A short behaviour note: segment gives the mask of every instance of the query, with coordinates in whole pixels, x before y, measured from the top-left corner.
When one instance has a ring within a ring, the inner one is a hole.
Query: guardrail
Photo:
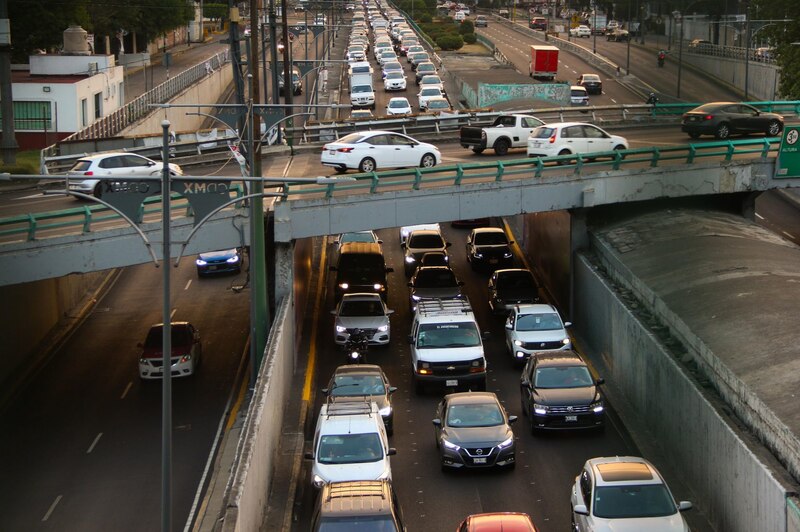
[[[511,179],[536,178],[563,174],[571,169],[573,175],[584,175],[587,171],[616,170],[637,165],[654,168],[667,162],[691,164],[700,159],[717,160],[722,163],[730,161],[736,156],[753,155],[764,158],[777,153],[781,138],[748,139],[676,146],[642,148],[575,155],[507,160],[479,163],[463,163],[425,168],[412,168],[375,173],[353,175],[355,180],[321,186],[309,185],[283,185],[287,199],[307,199],[357,193],[372,194],[405,187],[415,190],[432,186],[458,186],[467,182],[498,182]],[[115,213],[102,206],[87,206],[63,211],[22,215],[0,219],[0,238],[23,234],[23,240],[31,241],[41,237],[41,231],[79,226],[82,233],[90,232],[93,223],[119,218]],[[158,198],[148,198],[141,215],[159,212],[160,204]],[[188,205],[179,199],[173,209],[188,209]]]

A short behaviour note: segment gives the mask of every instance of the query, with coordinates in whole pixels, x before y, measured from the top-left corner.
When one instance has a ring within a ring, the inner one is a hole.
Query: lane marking
[[[248,380],[243,380],[242,385],[241,385],[235,402],[230,410],[230,414],[227,422],[225,426],[225,430],[226,432],[230,431],[238,416],[238,413],[244,400],[249,384]]]
[[[311,394],[311,388],[313,373],[315,367],[316,351],[316,333],[318,326],[320,312],[322,288],[322,284],[325,276],[320,273],[317,283],[317,295],[314,305],[314,317],[312,321],[311,337],[309,348],[309,354],[302,394],[303,401],[310,402]],[[327,246],[327,236],[323,240],[320,264],[326,264]]]
[[[610,98],[612,102],[616,104],[617,102],[614,98]]]
[[[760,219],[763,220],[765,220],[765,218],[757,213],[756,212],[755,216]]]
[[[188,290],[190,286],[192,283],[193,279],[189,279],[184,288],[184,290]]]
[[[132,386],[132,382],[129,382],[126,387],[121,396],[120,395],[120,399],[125,399]]]
[[[103,434],[101,431],[96,437],[86,452],[86,454],[90,454],[99,441]]]
[[[58,495],[54,501],[51,505],[47,512],[41,520],[43,522],[47,521],[53,512],[55,508],[62,498],[62,495]]]
[[[177,311],[177,308],[175,308],[171,311],[170,315],[170,319],[172,320],[174,316]]]
[[[793,240],[795,239],[795,236],[785,231],[782,231],[782,233],[788,237]]]

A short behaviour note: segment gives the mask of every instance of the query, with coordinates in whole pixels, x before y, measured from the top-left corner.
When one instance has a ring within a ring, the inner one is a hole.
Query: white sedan
[[[628,141],[623,137],[610,134],[593,124],[574,122],[564,122],[562,123],[552,123],[537,127],[531,133],[527,142],[527,156],[532,157],[549,157],[561,155],[578,154],[585,155],[597,152],[608,152],[614,150],[627,150],[629,146]]]
[[[332,167],[339,173],[345,172],[349,169],[356,169],[361,172],[372,172],[380,169],[404,167],[418,167],[429,168],[441,163],[441,154],[438,148],[431,144],[420,142],[406,135],[394,132],[377,130],[352,133],[334,142],[324,145],[321,156],[321,164]]]
[[[396,71],[390,71],[386,73],[386,77],[384,79],[384,88],[386,92],[391,91],[398,90],[402,91],[407,89],[407,84],[406,77],[403,71]]]
[[[428,104],[429,101],[436,98],[443,98],[444,94],[442,93],[441,89],[435,86],[430,86],[428,87],[423,87],[418,94],[418,99],[420,111],[424,111],[427,110]]]
[[[411,105],[407,98],[403,97],[392,97],[386,107],[386,113],[388,116],[399,115],[408,115],[412,113]]]
[[[576,27],[569,30],[570,36],[575,37],[587,37],[587,38],[591,37],[591,30],[588,26],[584,25],[580,25]]]
[[[160,176],[163,168],[162,162],[154,161],[138,154],[123,152],[108,152],[82,157],[77,160],[67,173],[69,177],[69,189],[76,192],[93,195],[98,198],[102,197],[103,187],[100,177],[127,176]],[[169,163],[170,175],[183,175],[182,169],[176,164]]]

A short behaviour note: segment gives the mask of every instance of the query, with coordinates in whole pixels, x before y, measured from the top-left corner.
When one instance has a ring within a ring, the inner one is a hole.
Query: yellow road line
[[[250,370],[248,365],[248,369],[247,369],[240,385],[240,388],[236,400],[231,409],[226,423],[225,430],[226,433],[230,431],[238,415],[238,413],[243,403],[249,384],[249,378]]]
[[[311,390],[312,382],[316,360],[316,337],[320,313],[321,299],[323,292],[323,283],[326,277],[325,272],[327,241],[327,236],[322,241],[322,250],[320,260],[320,273],[318,279],[316,290],[317,295],[315,300],[308,360],[302,394],[302,400],[308,402],[311,398]]]

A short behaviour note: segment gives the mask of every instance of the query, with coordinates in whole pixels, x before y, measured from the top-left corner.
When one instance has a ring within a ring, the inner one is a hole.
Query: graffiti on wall
[[[570,86],[565,83],[535,84],[496,84],[478,83],[477,99],[479,107],[487,107],[500,102],[518,99],[528,99],[545,100],[559,106],[570,104]]]

